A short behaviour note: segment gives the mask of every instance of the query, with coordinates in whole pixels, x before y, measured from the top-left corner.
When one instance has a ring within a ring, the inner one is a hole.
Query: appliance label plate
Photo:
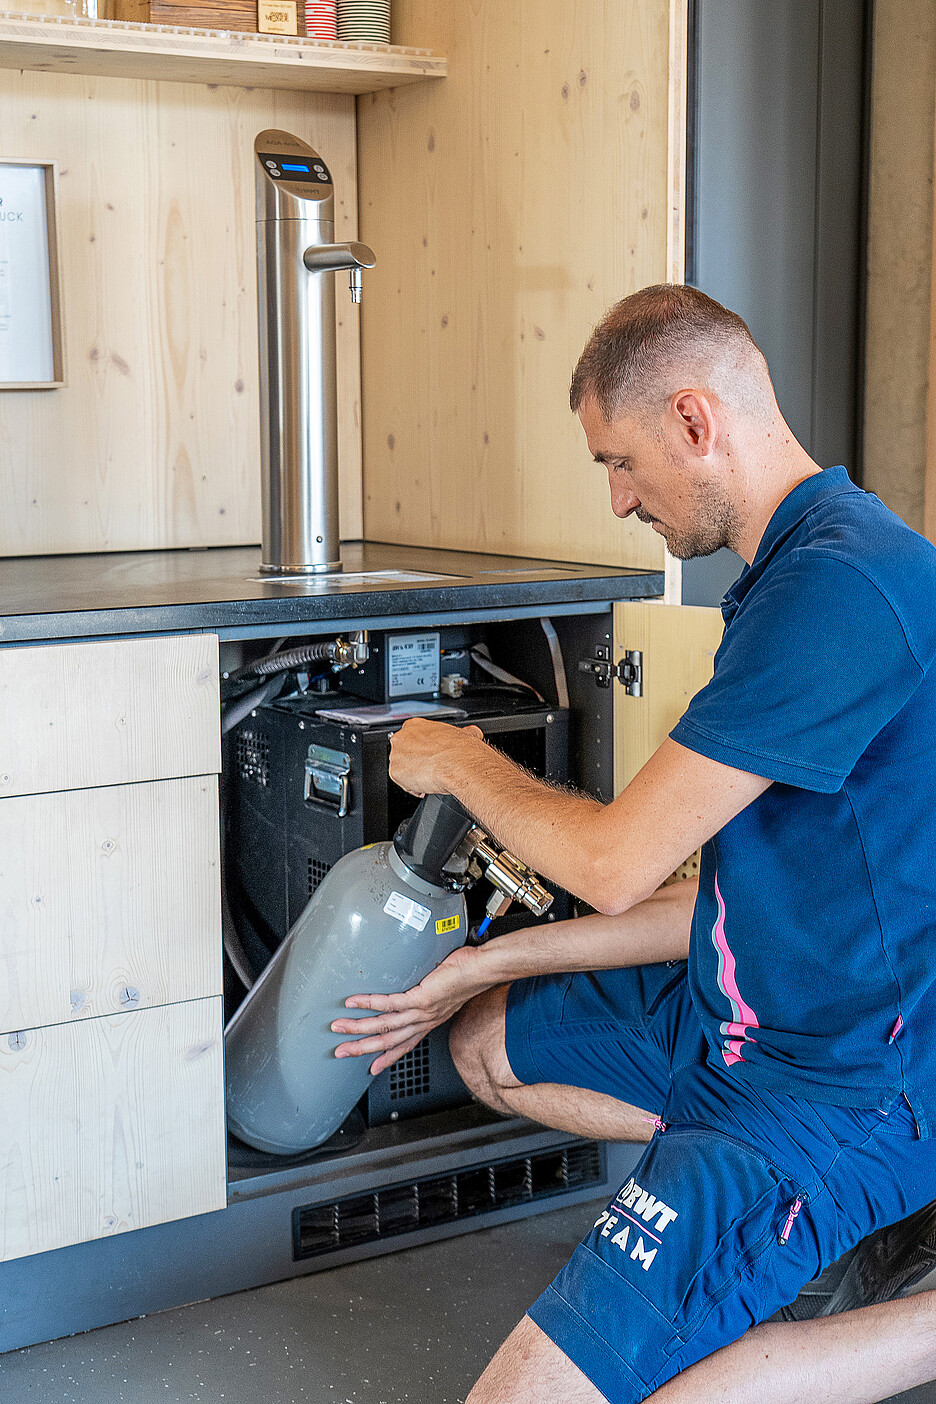
[[[438,692],[440,676],[440,636],[438,632],[415,633],[387,637],[387,692],[390,699],[422,693]]]

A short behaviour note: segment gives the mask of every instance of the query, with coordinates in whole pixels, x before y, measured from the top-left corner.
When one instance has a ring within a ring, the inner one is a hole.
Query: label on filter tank
[[[389,896],[384,906],[383,911],[404,925],[412,927],[418,932],[422,932],[430,919],[431,913],[430,909],[394,891]]]
[[[457,914],[446,918],[437,920],[435,926],[436,934],[440,935],[449,932],[459,930],[460,918]]]

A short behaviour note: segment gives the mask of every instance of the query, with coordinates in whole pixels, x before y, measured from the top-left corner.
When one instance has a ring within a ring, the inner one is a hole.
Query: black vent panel
[[[389,1074],[389,1100],[394,1101],[428,1094],[430,1090],[430,1051],[428,1042],[424,1040],[390,1067]]]
[[[602,1151],[598,1142],[585,1142],[529,1156],[471,1167],[448,1174],[393,1186],[328,1204],[296,1208],[293,1213],[293,1256],[299,1260],[366,1243],[376,1242],[418,1229],[475,1217],[484,1213],[547,1198],[601,1184],[604,1174]]]
[[[235,761],[240,778],[266,788],[270,783],[269,741],[261,731],[246,729],[237,734]]]
[[[307,894],[310,899],[330,870],[331,865],[315,858],[308,858],[307,863]]]

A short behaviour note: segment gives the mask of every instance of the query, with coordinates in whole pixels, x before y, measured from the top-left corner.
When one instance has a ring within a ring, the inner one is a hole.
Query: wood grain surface
[[[924,482],[924,533],[931,542],[936,543],[936,171],[934,171],[933,189],[934,197],[931,254],[930,305],[928,367],[926,410],[926,436]],[[934,160],[936,160],[936,135],[934,135]]]
[[[221,994],[220,870],[217,778],[203,777],[0,799],[0,1033]]]
[[[662,568],[664,544],[645,525],[612,517],[603,471],[591,462],[567,400],[570,375],[590,329],[614,299],[680,272],[683,158],[670,147],[684,142],[684,76],[682,72],[685,6],[675,0],[634,0],[622,6],[587,0],[477,0],[441,6],[433,0],[399,0],[394,8],[395,41],[424,43],[448,56],[447,80],[359,98],[360,233],[379,255],[362,312],[365,426],[365,534],[376,540]]]
[[[41,3],[25,5],[29,16],[0,14],[0,64],[11,69],[32,69],[44,72],[248,87],[351,95],[445,76],[446,59],[418,47],[404,51],[382,44],[296,42],[254,34],[230,33],[218,20],[210,33],[197,33],[186,25],[148,24],[149,0],[116,0],[121,16],[108,13],[116,6],[101,0],[102,19],[129,21],[115,26],[80,17],[50,16],[40,23]]]
[[[226,1205],[226,1151],[222,1064],[221,998],[211,998],[0,1036],[0,1261],[222,1208]]]
[[[218,636],[201,634],[42,646],[11,646],[0,651],[0,799],[10,796],[220,772]]]
[[[309,141],[328,160],[336,182],[336,238],[357,234],[354,98],[3,70],[0,74],[0,155],[59,162],[58,214],[68,385],[55,391],[3,392],[0,420],[0,554],[9,555],[252,543],[260,540],[259,416],[253,139],[262,128],[282,127]],[[344,535],[360,537],[360,393],[357,309],[339,296],[339,444]]]
[[[916,530],[936,533],[936,506],[927,502],[927,396],[931,381],[932,318],[930,296],[933,274],[933,177],[936,154],[936,5],[909,0],[875,0],[870,40],[871,62],[867,216],[863,422],[863,488],[872,491]]]
[[[691,606],[674,606],[652,601],[614,604],[613,657],[617,662],[626,651],[640,650],[643,654],[643,697],[629,697],[621,686],[614,683],[614,794],[620,793],[662,743],[685,710],[692,697],[711,679],[715,654],[723,635],[723,620],[720,609]]]

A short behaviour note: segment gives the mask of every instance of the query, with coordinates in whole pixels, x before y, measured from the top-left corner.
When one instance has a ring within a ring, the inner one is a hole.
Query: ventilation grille
[[[586,1142],[528,1157],[477,1166],[446,1175],[392,1186],[365,1195],[293,1210],[293,1252],[296,1260],[382,1240],[419,1229],[466,1219],[495,1210],[536,1201],[600,1184],[604,1178],[601,1148],[597,1142]]]
[[[307,894],[310,899],[330,870],[331,865],[318,859],[309,858],[307,862]]]
[[[428,1042],[424,1040],[390,1067],[389,1074],[389,1099],[393,1101],[427,1094],[430,1090],[430,1055]]]
[[[262,732],[248,729],[240,732],[237,737],[236,746],[236,763],[238,772],[241,778],[264,787],[268,786],[270,778],[269,755],[269,743],[267,738]]]

